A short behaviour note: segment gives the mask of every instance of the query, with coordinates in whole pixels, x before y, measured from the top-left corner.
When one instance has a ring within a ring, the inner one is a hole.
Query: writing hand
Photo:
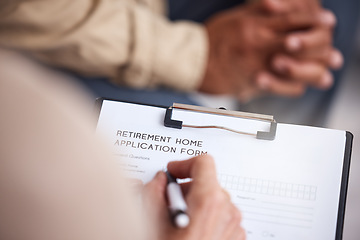
[[[192,178],[191,182],[182,185],[183,190],[188,207],[188,214],[190,218],[190,223],[188,227],[184,229],[179,229],[173,226],[168,213],[167,204],[165,196],[165,192],[167,180],[165,174],[160,171],[153,180],[146,185],[144,191],[144,201],[147,209],[153,217],[153,221],[157,223],[153,235],[155,239],[178,240],[182,239],[193,240],[206,240],[210,239],[217,240],[245,240],[245,234],[240,225],[241,216],[237,208],[231,203],[229,195],[222,189],[217,181],[217,178],[214,161],[210,156],[199,156],[186,161],[170,162],[168,165],[168,170],[175,178]]]

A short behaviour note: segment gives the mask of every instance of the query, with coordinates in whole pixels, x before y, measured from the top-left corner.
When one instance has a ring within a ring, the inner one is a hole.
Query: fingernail
[[[287,71],[287,67],[286,60],[285,60],[282,58],[276,58],[274,62],[274,66],[275,70],[279,72],[280,73],[285,73]]]
[[[288,37],[286,41],[286,46],[287,50],[292,52],[297,51],[301,49],[301,41],[299,37],[291,36],[292,37]]]
[[[281,8],[281,4],[279,0],[267,0],[267,3],[270,4],[270,5],[272,9],[273,10],[277,10],[280,6]]]
[[[155,177],[158,181],[164,182],[168,181],[167,180],[166,174],[162,171],[161,171],[157,172],[157,173]]]
[[[267,90],[270,83],[270,79],[267,74],[263,74],[265,73],[261,74],[260,74],[257,80],[257,84],[260,89],[263,90]]]
[[[333,84],[333,77],[331,73],[327,71],[322,77],[321,82],[321,87],[325,89],[326,89],[330,88]]]
[[[335,51],[331,54],[330,61],[330,66],[334,69],[338,69],[342,67],[344,62],[344,61],[343,57],[341,53],[337,51]]]
[[[335,26],[337,20],[336,19],[335,15],[331,11],[325,10],[326,11],[322,11],[320,15],[320,20],[322,24],[329,26]]]
[[[158,171],[155,176],[155,178],[162,178],[164,174],[164,172],[162,171]]]

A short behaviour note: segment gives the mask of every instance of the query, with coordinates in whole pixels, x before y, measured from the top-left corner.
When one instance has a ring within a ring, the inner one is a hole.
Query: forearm
[[[68,0],[46,1],[38,1],[22,2],[16,10],[0,17],[0,41],[1,45],[26,51],[37,58],[53,65],[74,70],[86,75],[95,76],[107,76],[119,84],[124,84],[135,87],[142,87],[162,85],[181,90],[192,90],[197,88],[202,77],[207,58],[207,38],[205,32],[201,26],[186,22],[171,23],[161,16],[153,12],[146,6],[135,3],[135,1],[83,0],[72,1]]]

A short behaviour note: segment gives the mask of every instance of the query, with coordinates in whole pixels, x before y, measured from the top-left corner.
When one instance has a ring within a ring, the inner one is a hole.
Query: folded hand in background
[[[257,97],[268,94],[291,97],[301,96],[309,86],[324,90],[329,89],[333,83],[333,78],[330,70],[342,68],[343,62],[342,54],[332,46],[333,30],[336,24],[336,18],[333,13],[323,8],[318,1],[310,0],[297,1],[293,0],[263,0],[245,5],[217,14],[205,23],[209,38],[209,60],[200,91],[217,94],[230,94],[245,102]]]

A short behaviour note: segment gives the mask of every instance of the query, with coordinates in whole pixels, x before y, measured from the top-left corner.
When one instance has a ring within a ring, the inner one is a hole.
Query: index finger
[[[303,1],[305,0],[299,1],[279,0],[262,0],[260,3],[263,7],[266,10],[272,13],[284,13],[292,11],[300,11],[298,10],[307,11],[314,11],[320,9],[321,6],[319,1],[309,0],[311,1]]]
[[[280,14],[273,16],[269,16],[266,22],[267,26],[277,31],[290,31],[307,29],[316,26],[319,22],[319,17],[315,14],[306,13],[302,12],[295,12],[297,13],[285,14]]]
[[[329,29],[324,28],[320,27],[316,27],[308,31],[305,31],[295,32],[288,35],[285,40],[285,47],[287,51],[292,52],[296,52],[300,50],[305,50],[310,51],[317,48],[326,47],[331,46],[333,41],[332,36],[332,31]]]
[[[192,178],[193,182],[200,181],[206,181],[208,182],[217,181],[216,169],[214,161],[212,157],[208,155],[202,155],[183,161],[176,161],[168,163],[168,170],[174,177],[179,178]]]

